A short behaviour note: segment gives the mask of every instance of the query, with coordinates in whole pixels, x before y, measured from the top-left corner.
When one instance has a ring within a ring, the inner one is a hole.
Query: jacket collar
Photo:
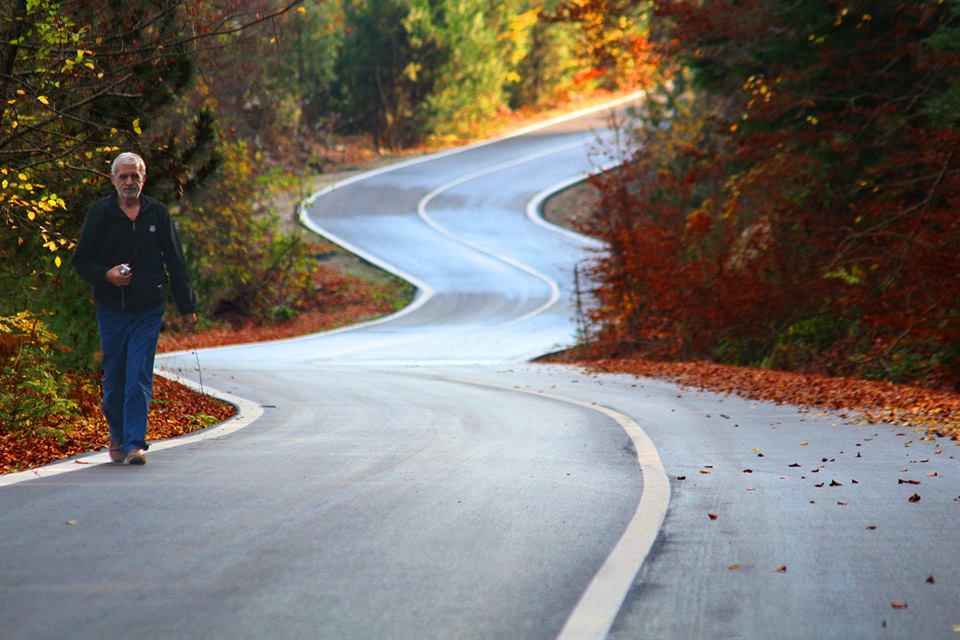
[[[107,211],[107,212],[110,217],[121,217],[126,218],[127,216],[120,207],[118,200],[118,195],[115,190],[108,196],[109,205]],[[154,199],[141,192],[140,199],[140,207],[141,205],[140,215],[150,208]]]

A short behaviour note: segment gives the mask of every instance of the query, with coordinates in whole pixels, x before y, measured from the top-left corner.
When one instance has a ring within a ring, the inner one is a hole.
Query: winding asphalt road
[[[605,134],[602,110],[552,122],[507,138],[423,158],[358,177],[312,198],[303,211],[305,224],[418,285],[413,305],[387,320],[296,340],[168,355],[157,363],[166,371],[220,390],[242,406],[241,418],[201,434],[154,445],[145,468],[110,465],[104,452],[0,480],[0,638],[670,638],[959,638],[960,626],[960,447],[896,427],[854,424],[842,417],[679,388],[662,382],[527,363],[529,359],[573,342],[572,269],[597,243],[546,226],[535,214],[542,195],[605,160],[590,153]]]

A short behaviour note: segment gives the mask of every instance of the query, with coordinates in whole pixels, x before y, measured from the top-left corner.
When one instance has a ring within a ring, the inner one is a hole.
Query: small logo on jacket
[[[156,226],[154,225],[150,225],[148,230],[152,233],[155,232],[156,232]]]

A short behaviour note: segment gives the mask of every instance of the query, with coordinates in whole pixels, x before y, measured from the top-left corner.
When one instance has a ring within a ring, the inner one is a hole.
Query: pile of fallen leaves
[[[35,467],[78,454],[109,447],[110,441],[108,429],[100,408],[101,396],[98,381],[71,374],[71,398],[78,406],[77,416],[47,416],[42,424],[33,425],[29,430],[20,429],[0,432],[0,473],[6,473]],[[234,406],[206,395],[202,395],[178,383],[155,375],[153,399],[148,419],[150,440],[160,440],[191,432],[225,420],[237,412]]]
[[[930,435],[960,440],[960,393],[931,390],[907,385],[716,364],[702,361],[682,362],[663,362],[632,358],[579,361],[574,363],[594,371],[627,374],[664,379],[685,386],[734,394],[753,399],[840,411],[851,411],[857,413],[852,419],[912,426],[926,429]]]

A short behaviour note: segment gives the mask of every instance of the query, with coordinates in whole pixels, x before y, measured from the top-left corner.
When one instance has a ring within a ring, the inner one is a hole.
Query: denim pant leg
[[[114,310],[98,304],[97,312],[104,366],[103,388],[103,409],[109,426],[112,443],[122,445],[125,453],[135,449],[146,449],[147,419],[152,391],[153,366],[157,340],[162,321],[163,305],[138,313]]]
[[[127,353],[127,342],[130,330],[132,314],[97,305],[97,317],[103,364],[103,375],[102,384],[103,388],[102,409],[108,424],[112,446],[119,446],[123,444],[124,421],[123,416]]]

